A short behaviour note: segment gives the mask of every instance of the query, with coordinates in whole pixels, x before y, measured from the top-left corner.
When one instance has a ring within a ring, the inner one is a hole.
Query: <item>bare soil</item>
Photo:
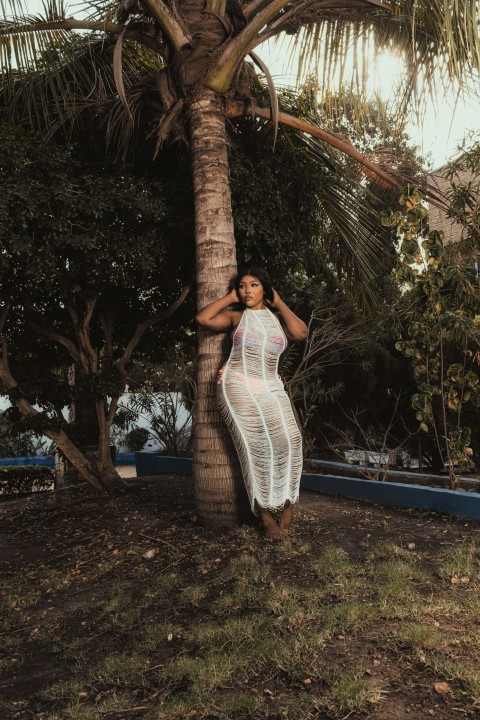
[[[467,628],[462,627],[463,610],[477,597],[480,578],[439,577],[439,557],[448,548],[480,545],[480,523],[427,512],[391,509],[304,491],[296,513],[296,535],[283,546],[265,541],[256,525],[237,530],[205,529],[196,525],[190,478],[162,476],[129,480],[129,487],[107,498],[82,485],[0,504],[0,562],[3,613],[7,628],[0,633],[5,652],[0,663],[0,719],[73,719],[72,694],[61,690],[74,680],[79,682],[90,667],[101,667],[106,655],[124,649],[128,633],[113,632],[92,613],[103,603],[106,608],[113,587],[125,587],[125,593],[139,597],[142,623],[164,623],[175,628],[152,650],[149,664],[163,668],[171,658],[186,651],[182,644],[191,622],[208,617],[215,586],[212,580],[207,597],[189,608],[170,606],[141,605],[147,583],[172,573],[198,584],[246,551],[268,563],[267,587],[287,582],[290,587],[322,588],[322,579],[312,575],[311,562],[327,546],[339,547],[351,562],[368,571],[378,547],[392,543],[400,553],[413,553],[431,578],[422,589],[427,603],[438,593],[448,597],[448,612],[437,608],[434,615],[421,621],[453,631],[458,624],[459,639],[450,656],[478,668],[478,654],[462,642]],[[480,716],[479,700],[465,682],[423,660],[421,652],[413,652],[397,643],[398,632],[413,619],[384,613],[364,623],[337,628],[321,648],[324,667],[344,668],[373,680],[379,689],[379,701],[359,707],[321,710],[303,715],[307,718],[338,718],[388,720],[435,718],[439,720]],[[78,696],[78,717],[86,717],[85,708],[92,708],[92,716],[112,720],[129,717],[154,718],[161,707],[164,677],[153,672],[148,683],[123,683],[116,710],[99,709],[111,689],[99,671],[97,684],[90,680]],[[303,717],[288,710],[289,697],[300,698],[321,689],[313,678],[278,673],[249,679],[246,691],[266,698],[257,714],[237,717],[270,720]],[[184,718],[214,720],[218,716],[193,709]],[[479,634],[480,618],[470,616],[471,638]]]

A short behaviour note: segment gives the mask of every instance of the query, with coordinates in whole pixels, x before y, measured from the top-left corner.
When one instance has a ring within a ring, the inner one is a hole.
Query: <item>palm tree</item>
[[[24,16],[13,0],[13,17],[6,16],[0,30],[0,49],[3,68],[1,94],[10,117],[54,130],[82,120],[82,114],[93,111],[98,122],[105,118],[107,133],[128,135],[135,126],[147,126],[159,145],[170,135],[186,136],[190,145],[195,196],[197,297],[200,308],[223,293],[236,268],[234,233],[229,184],[226,119],[248,114],[292,125],[314,142],[336,148],[384,183],[395,184],[392,174],[359,152],[345,139],[279,109],[273,96],[270,108],[258,102],[254,75],[248,56],[268,75],[268,71],[254,52],[263,42],[286,34],[291,36],[293,50],[299,52],[303,65],[311,67],[322,60],[324,93],[336,74],[344,72],[349,48],[372,54],[393,46],[403,53],[406,67],[402,96],[403,107],[423,87],[454,81],[464,84],[465,73],[480,66],[477,4],[462,0],[452,5],[439,0],[291,0],[122,0],[118,4],[101,0],[89,0],[85,18],[67,17],[61,0],[48,0],[43,16]],[[222,337],[201,330],[198,348],[199,359],[194,459],[195,491],[199,520],[212,524],[232,524],[237,514],[238,481],[226,445],[225,432],[215,409],[213,380],[222,352]],[[363,68],[359,72],[360,54],[353,72],[366,76],[368,57],[363,57]]]

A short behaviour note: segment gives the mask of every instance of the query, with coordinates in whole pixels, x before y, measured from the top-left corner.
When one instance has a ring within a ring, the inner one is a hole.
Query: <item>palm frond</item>
[[[116,83],[119,83],[119,53],[117,44],[117,63],[114,62],[114,45],[117,37],[122,33],[122,70],[121,97],[125,103],[129,90],[161,66],[157,48],[153,51],[137,41],[146,38],[146,45],[155,40],[148,34],[149,22],[147,18],[141,22],[135,21],[125,26],[112,23],[112,6],[101,18],[99,6],[92,5],[90,17],[74,21],[66,16],[63,0],[48,0],[42,12],[35,15],[21,15],[22,7],[20,0],[12,0],[10,18],[6,12],[5,0],[0,0],[3,18],[0,24],[0,98],[10,120],[19,123],[26,122],[35,129],[53,129],[73,123],[79,115],[89,109],[109,104],[118,97]],[[99,28],[89,32],[76,32],[83,28]],[[106,36],[104,29],[111,31]]]
[[[274,128],[273,149],[275,147],[278,131],[278,118],[279,106],[276,88],[271,74],[266,64],[255,53],[251,52],[250,56],[258,67],[262,70],[266,78],[270,96],[270,101],[271,111]]]
[[[470,76],[473,82],[480,67],[480,11],[478,2],[463,0],[447,3],[441,0],[404,0],[397,2],[386,0],[382,8],[354,7],[342,1],[336,9],[320,0],[304,1],[276,17],[261,33],[257,42],[276,36],[281,43],[280,33],[291,35],[288,45],[291,61],[297,62],[299,84],[312,74],[317,76],[319,90],[323,98],[330,91],[339,92],[343,84],[352,87],[360,95],[365,92],[367,79],[372,76],[372,62],[381,52],[395,50],[405,70],[397,95],[402,98],[404,108],[411,101],[420,105],[426,91],[432,96],[455,85],[464,89]]]
[[[61,126],[72,128],[82,113],[112,105],[118,97],[115,81],[119,76],[111,71],[114,64],[114,45],[117,35],[106,37],[95,32],[79,34],[65,29],[45,29],[2,35],[0,27],[1,76],[0,99],[10,121],[53,132]],[[147,48],[130,41],[123,45],[122,60],[123,100],[129,94],[130,90],[148,77],[152,77],[160,66],[158,55]],[[26,17],[10,19],[17,27],[24,27],[28,25],[41,26],[53,20],[64,12],[62,1],[51,0],[44,16]]]
[[[380,225],[379,208],[397,204],[398,192],[395,187],[375,182],[375,176],[365,174],[365,170],[359,163],[335,149],[325,140],[317,138],[303,132],[296,132],[294,141],[319,163],[319,172],[326,176],[319,199],[323,214],[323,231],[318,240],[319,247],[325,256],[331,258],[350,293],[365,306],[374,305],[378,300],[377,279],[385,267],[385,250],[386,236]],[[412,181],[420,184],[423,180],[421,172],[417,165],[395,157],[390,149],[377,148],[373,157],[370,150],[370,158],[402,187]],[[321,124],[321,118],[317,107],[314,103],[312,107],[305,106],[301,115],[312,124]],[[282,109],[294,111],[296,106],[298,111],[298,97],[284,92],[281,96]]]

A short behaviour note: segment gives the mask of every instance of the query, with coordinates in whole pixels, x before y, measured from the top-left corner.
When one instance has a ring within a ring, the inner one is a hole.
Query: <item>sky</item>
[[[419,122],[413,115],[407,127],[407,132],[434,169],[439,167],[459,153],[458,146],[470,131],[480,131],[480,82],[476,99],[457,100],[453,94],[445,98],[438,99],[437,103],[429,101],[423,121]],[[294,85],[296,78],[296,68],[286,66],[286,50],[277,44],[265,43],[255,51],[266,63],[277,85]],[[372,68],[376,79],[372,85],[372,91],[376,92],[387,102],[392,92],[395,77],[399,70],[399,61],[396,57],[384,55],[372,62]],[[28,12],[33,13],[40,12],[43,5],[42,0],[23,0]],[[77,15],[82,0],[74,0],[67,4],[69,15]]]

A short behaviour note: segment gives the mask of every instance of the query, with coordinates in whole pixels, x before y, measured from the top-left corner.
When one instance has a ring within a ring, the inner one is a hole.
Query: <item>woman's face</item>
[[[248,309],[261,309],[265,308],[264,299],[264,291],[263,286],[257,278],[251,275],[244,275],[239,282],[239,299]]]

